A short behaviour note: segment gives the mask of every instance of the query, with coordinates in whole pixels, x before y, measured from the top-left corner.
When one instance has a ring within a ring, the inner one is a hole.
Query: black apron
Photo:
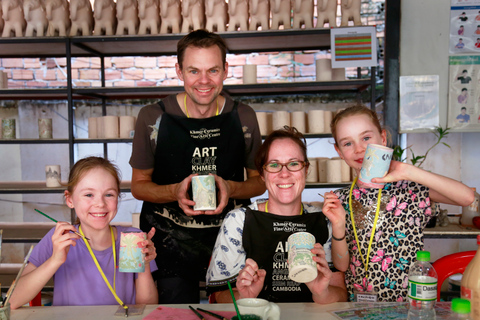
[[[232,111],[214,117],[203,119],[186,118],[170,114],[165,111],[165,106],[161,100],[159,104],[164,112],[159,125],[154,170],[152,174],[152,181],[160,185],[166,185],[180,182],[189,175],[193,173],[205,174],[214,173],[226,180],[244,181],[245,155],[244,157],[245,143],[236,103]],[[153,225],[157,229],[153,240],[157,253],[158,278],[181,277],[193,280],[204,280],[206,272],[218,231],[225,214],[236,206],[250,203],[249,199],[240,201],[231,199],[221,215],[203,215],[192,217],[185,215],[176,202],[160,204],[144,202],[140,218],[140,228],[147,233]]]
[[[301,231],[308,232],[314,235],[317,243],[324,245],[327,241],[329,237],[328,227],[326,219],[322,212],[310,213],[306,213],[296,216],[281,216],[270,213],[252,210],[247,208],[245,219],[243,234],[243,244],[246,254],[246,258],[250,258],[256,261],[259,267],[266,270],[266,276],[263,288],[258,297],[273,302],[313,302],[312,294],[306,285],[298,283],[289,279],[288,274],[288,266],[287,261],[288,255],[286,243],[288,238],[292,233]]]

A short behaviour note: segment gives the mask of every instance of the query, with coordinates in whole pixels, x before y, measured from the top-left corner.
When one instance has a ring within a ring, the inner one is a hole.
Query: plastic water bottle
[[[452,317],[450,317],[454,320],[469,320],[473,319],[470,315],[471,308],[469,300],[460,298],[453,298],[452,301],[451,307],[452,311]]]
[[[430,252],[426,251],[417,251],[417,260],[410,268],[408,278],[408,296],[410,304],[408,314],[408,320],[417,320],[436,319],[435,308],[434,310],[437,294],[437,287],[438,277],[436,271],[430,263]]]

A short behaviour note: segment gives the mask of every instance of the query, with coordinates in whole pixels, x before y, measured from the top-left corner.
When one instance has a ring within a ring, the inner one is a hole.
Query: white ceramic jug
[[[280,309],[278,305],[272,302],[263,299],[255,298],[245,298],[237,300],[237,305],[241,314],[252,314],[260,316],[264,320],[280,320]]]

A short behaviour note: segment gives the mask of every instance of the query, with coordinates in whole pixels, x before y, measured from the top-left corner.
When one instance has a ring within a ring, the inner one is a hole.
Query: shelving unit
[[[21,38],[0,38],[0,58],[34,57],[39,58],[66,57],[67,88],[21,89],[0,89],[0,100],[66,100],[68,107],[68,138],[47,140],[28,139],[0,140],[0,144],[68,144],[70,167],[74,162],[74,144],[102,144],[106,155],[108,143],[131,142],[131,139],[77,139],[74,135],[74,122],[73,101],[77,100],[102,99],[102,114],[106,115],[106,99],[159,99],[183,91],[183,86],[135,87],[105,87],[105,58],[123,56],[149,56],[176,55],[176,44],[185,34],[169,34],[154,36],[112,36]],[[308,30],[277,30],[246,32],[227,32],[221,33],[227,44],[230,54],[238,54],[254,52],[272,52],[311,50],[322,50],[330,48],[330,29],[310,29]],[[371,79],[361,79],[359,74],[359,79],[339,81],[317,82],[313,81],[305,82],[263,83],[243,85],[224,85],[224,91],[233,97],[248,96],[269,96],[305,94],[315,94],[323,92],[348,93],[357,94],[358,100],[363,91],[371,88],[371,101],[375,102],[375,76]],[[102,86],[90,88],[73,87],[71,61],[75,57],[100,57]],[[43,182],[18,182],[11,184],[0,184],[0,194],[31,193],[62,193],[64,188],[46,188]],[[331,188],[342,187],[348,184],[309,183],[305,188]],[[325,138],[332,136],[328,134],[315,134],[306,136],[312,138]],[[122,192],[130,192],[130,186],[127,181],[122,187]],[[371,67],[371,74],[375,75],[376,69]]]

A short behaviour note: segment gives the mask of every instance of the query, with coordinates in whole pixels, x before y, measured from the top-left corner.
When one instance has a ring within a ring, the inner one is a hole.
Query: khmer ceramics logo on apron
[[[208,139],[221,136],[220,135],[220,130],[219,128],[211,129],[207,129],[203,128],[199,130],[190,130],[190,134],[192,138],[197,139],[202,139],[200,140],[207,139]]]
[[[294,232],[306,231],[306,224],[304,223],[296,223],[288,221],[284,222],[275,222],[273,223],[273,227],[274,231]]]

